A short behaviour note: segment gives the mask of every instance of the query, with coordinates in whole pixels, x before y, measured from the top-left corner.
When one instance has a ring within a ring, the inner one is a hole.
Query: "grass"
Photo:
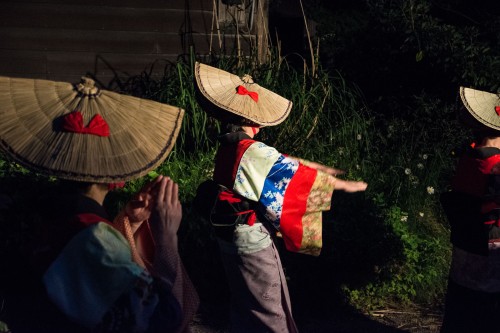
[[[310,70],[290,66],[284,57],[275,55],[268,64],[260,65],[240,59],[210,59],[206,62],[236,73],[250,73],[256,82],[293,101],[293,111],[287,120],[279,126],[262,130],[260,139],[284,152],[346,170],[345,178],[366,180],[370,185],[366,193],[350,195],[335,193],[331,212],[325,214],[324,227],[325,246],[322,255],[317,259],[284,253],[284,262],[291,288],[303,288],[304,297],[297,297],[307,304],[309,294],[322,294],[320,304],[327,308],[333,298],[320,290],[329,290],[364,311],[390,305],[415,302],[432,303],[440,302],[445,286],[449,256],[448,231],[438,200],[439,193],[445,190],[454,163],[448,152],[456,143],[458,126],[450,126],[451,107],[424,95],[418,96],[407,104],[407,111],[391,117],[374,114],[364,103],[362,93],[336,72],[326,73],[318,65],[313,76]],[[218,124],[200,109],[194,96],[193,66],[194,57],[168,66],[162,79],[155,80],[146,74],[133,78],[124,87],[124,91],[184,108],[186,112],[181,133],[175,148],[167,160],[155,171],[171,176],[180,186],[185,218],[181,230],[181,249],[189,271],[204,300],[219,301],[217,293],[225,290],[221,267],[214,249],[214,240],[210,228],[199,219],[190,206],[198,185],[211,176]],[[30,232],[29,202],[35,194],[24,186],[15,185],[31,180],[44,186],[48,184],[19,166],[0,158],[0,182],[3,194],[17,203],[3,211],[5,219],[1,219],[0,253],[12,253],[13,248],[24,248]],[[115,213],[129,196],[143,185],[147,178],[131,182],[120,192],[116,192],[107,203]],[[309,280],[312,273],[317,278],[312,284]]]

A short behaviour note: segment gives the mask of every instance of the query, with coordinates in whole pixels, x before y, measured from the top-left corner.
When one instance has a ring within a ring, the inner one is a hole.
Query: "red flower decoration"
[[[249,91],[243,86],[239,85],[237,88],[237,93],[241,95],[247,95],[251,97],[255,102],[258,102],[258,93],[256,92]]]
[[[95,115],[86,127],[83,124],[83,117],[80,111],[76,111],[68,114],[64,117],[63,129],[69,132],[79,133],[86,134],[91,134],[105,137],[109,136],[109,126],[99,113]]]
[[[495,110],[498,116],[500,116],[500,106],[495,106]]]

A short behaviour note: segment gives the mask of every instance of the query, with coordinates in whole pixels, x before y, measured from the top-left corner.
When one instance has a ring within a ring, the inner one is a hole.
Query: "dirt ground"
[[[339,263],[327,257],[320,257],[315,260],[302,255],[293,254],[283,251],[282,260],[291,278],[287,280],[290,292],[295,320],[301,333],[399,333],[403,332],[416,333],[439,333],[443,313],[439,307],[431,309],[412,307],[401,309],[384,309],[368,314],[361,313],[347,304],[340,287],[343,282],[348,281],[352,282],[356,276],[364,276],[364,271],[356,270],[357,266],[350,270],[345,261]],[[199,292],[202,301],[199,313],[192,325],[194,333],[228,333],[229,292],[220,263],[209,259],[215,257],[215,253],[210,256],[205,253],[197,253],[199,266],[191,268],[193,281]],[[351,259],[357,263],[364,263],[365,261]],[[204,261],[199,258],[208,258]],[[202,275],[196,274],[201,271]]]
[[[296,317],[297,324],[301,333],[328,333],[332,332],[339,333],[400,333],[404,332],[415,333],[438,333],[440,328],[442,316],[440,312],[416,308],[409,309],[402,311],[394,309],[389,309],[376,311],[369,315],[361,314],[347,308],[340,308],[336,311],[333,311],[331,316],[322,318],[314,317]],[[200,314],[193,323],[192,328],[194,333],[226,333],[228,332],[226,319],[210,316],[211,319]]]

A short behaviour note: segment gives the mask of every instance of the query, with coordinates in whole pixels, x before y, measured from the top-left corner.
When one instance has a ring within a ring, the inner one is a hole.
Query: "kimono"
[[[441,201],[451,227],[451,242],[453,246],[451,263],[442,332],[484,332],[488,331],[500,332],[495,318],[500,308],[500,149],[492,147],[469,148],[461,158],[457,167],[456,174],[452,182],[452,191],[442,194]]]
[[[177,253],[171,254],[173,262],[177,262],[177,275],[174,282],[154,273],[151,263],[154,255],[154,248],[147,222],[142,223],[139,232],[142,241],[139,250],[130,234],[130,224],[124,214],[120,214],[113,222],[109,222],[101,206],[91,199],[82,196],[78,199],[78,206],[84,207],[65,223],[67,231],[60,233],[65,236],[43,275],[43,283],[49,300],[58,309],[58,313],[73,325],[70,331],[81,332],[187,332],[189,322],[197,308],[198,299]],[[51,332],[57,332],[59,328]]]
[[[288,291],[279,256],[272,239],[277,232],[283,239],[286,249],[290,251],[314,255],[319,255],[322,244],[322,212],[329,209],[336,178],[307,166],[307,161],[297,160],[280,153],[274,148],[252,139],[243,132],[225,134],[220,138],[221,144],[217,153],[213,179],[221,188],[211,214],[210,219],[218,236],[223,260],[232,294],[231,319],[233,332],[298,332],[293,319]]]
[[[229,189],[224,195],[220,196],[220,200],[236,200],[241,199],[256,203],[254,211],[249,218],[248,224],[252,224],[258,214],[262,220],[268,221],[270,225],[281,233],[288,251],[319,255],[322,245],[322,212],[330,209],[332,193],[334,188],[335,178],[322,172],[307,166],[307,161],[290,158],[265,144],[251,139],[245,134],[240,132],[228,134],[221,138],[222,144],[217,154],[213,180]]]

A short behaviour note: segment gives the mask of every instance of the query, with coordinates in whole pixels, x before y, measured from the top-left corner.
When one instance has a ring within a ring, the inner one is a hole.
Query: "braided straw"
[[[173,147],[181,126],[184,110],[176,107],[152,101],[98,89],[90,78],[84,78],[78,86],[68,83],[34,79],[0,77],[0,147],[17,162],[38,172],[70,180],[105,183],[125,181],[143,176],[163,162]],[[109,136],[105,137],[96,135],[66,132],[62,127],[63,117],[74,111],[82,112],[85,127],[95,115],[100,114],[109,127]]]
[[[236,75],[227,72],[220,69],[197,62],[195,66],[195,77],[198,90],[204,100],[201,105],[206,107],[208,103],[220,109],[216,112],[212,112],[212,116],[220,119],[228,116],[224,112],[229,112],[237,116],[241,117],[261,126],[272,126],[277,125],[285,120],[291,111],[292,106],[292,102],[271,91],[256,84],[250,76],[246,75],[241,78]],[[237,89],[240,85],[245,87],[249,91],[258,93],[258,102],[255,101],[247,95],[241,95],[236,93]]]
[[[460,87],[460,95],[464,105],[471,115],[477,120],[486,126],[500,131],[500,117],[495,110],[495,107],[500,107],[500,95],[469,88]]]

